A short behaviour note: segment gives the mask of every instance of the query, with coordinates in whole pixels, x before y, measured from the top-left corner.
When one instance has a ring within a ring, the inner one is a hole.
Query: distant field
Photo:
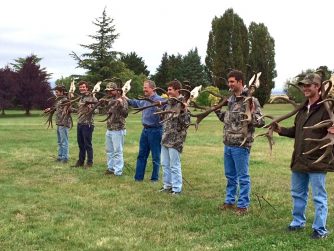
[[[123,177],[105,177],[106,162],[104,146],[105,124],[97,122],[93,137],[95,155],[93,168],[89,170],[75,169],[68,167],[76,161],[78,152],[75,126],[70,133],[70,164],[65,165],[54,163],[57,148],[55,129],[46,129],[39,111],[34,111],[32,117],[23,117],[23,111],[7,111],[8,116],[0,116],[0,209],[0,250],[332,250],[332,235],[326,240],[314,241],[309,238],[313,219],[313,202],[309,203],[306,231],[289,234],[286,230],[291,218],[290,177],[289,165],[293,146],[293,140],[276,136],[272,155],[270,155],[267,140],[262,137],[256,138],[251,154],[250,168],[252,183],[252,201],[249,215],[238,217],[230,212],[219,212],[216,207],[223,202],[226,184],[223,171],[222,123],[212,114],[201,123],[197,132],[193,127],[189,128],[182,159],[183,176],[190,184],[185,182],[183,194],[178,197],[158,193],[161,183],[154,184],[149,181],[152,165],[148,165],[144,183],[134,183],[133,177],[138,148],[138,142],[141,129],[140,115],[131,114],[127,120],[127,132],[125,146],[125,168]],[[327,186],[329,205],[328,227],[330,231],[334,228],[333,206],[334,179],[330,173],[327,177]],[[263,111],[267,114],[277,116],[291,110],[291,105],[266,105]],[[258,202],[257,198],[262,196],[271,203],[275,210],[262,199]],[[292,119],[288,119],[283,125],[292,125]],[[256,133],[262,133],[264,129],[258,129]],[[96,121],[104,119],[97,115]]]

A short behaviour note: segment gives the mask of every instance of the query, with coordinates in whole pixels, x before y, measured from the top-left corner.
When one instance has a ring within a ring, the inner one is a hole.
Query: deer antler
[[[309,141],[319,142],[319,145],[312,149],[307,152],[303,153],[304,154],[309,154],[319,149],[324,149],[325,147],[325,151],[322,156],[320,156],[317,160],[313,162],[315,164],[320,162],[327,157],[331,158],[330,159],[329,163],[332,163],[334,160],[333,152],[334,140],[334,134],[328,132],[326,136],[320,139],[315,139],[307,138],[304,140]],[[329,118],[330,119],[322,121],[314,126],[304,127],[304,129],[313,129],[321,127],[326,127],[333,126],[334,124],[334,112],[330,109],[330,105],[327,103],[333,101],[330,99],[325,99],[327,96],[329,92],[332,87],[332,82],[331,80],[327,80],[322,83],[321,88],[321,95],[324,100],[318,103],[323,103],[327,112],[328,112]],[[325,88],[326,84],[328,86]]]

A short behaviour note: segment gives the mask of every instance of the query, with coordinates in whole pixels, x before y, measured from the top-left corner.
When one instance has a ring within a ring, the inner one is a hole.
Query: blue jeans
[[[163,185],[165,189],[172,188],[173,193],[174,192],[181,192],[182,188],[182,174],[181,165],[180,154],[177,150],[173,148],[169,148],[162,145],[161,148],[161,162],[163,170]]]
[[[156,128],[143,128],[140,139],[139,146],[139,153],[137,159],[136,168],[136,172],[134,178],[135,180],[140,181],[144,179],[145,172],[147,161],[150,151],[151,151],[152,156],[153,172],[152,170],[151,180],[156,182],[159,178],[160,160],[161,149],[162,127]]]
[[[69,128],[64,126],[57,126],[57,134],[58,152],[58,160],[63,160],[67,161],[69,158],[69,141],[68,143]]]
[[[233,146],[224,146],[224,163],[225,175],[227,180],[226,193],[225,204],[235,204],[238,186],[239,186],[239,195],[237,203],[237,208],[248,208],[250,203],[250,190],[251,186],[249,172],[249,160],[250,150],[249,148]]]
[[[123,155],[124,137],[126,134],[126,130],[121,130],[117,131],[111,130],[107,130],[106,133],[106,147],[107,163],[108,169],[118,176],[122,175],[124,164]]]
[[[82,164],[84,163],[86,156],[86,152],[87,154],[87,163],[93,164],[93,152],[92,139],[92,135],[94,130],[94,126],[92,125],[82,124],[78,124],[77,127],[77,140],[79,148],[79,163]]]
[[[293,219],[289,226],[298,226],[302,227],[305,225],[306,221],[305,211],[306,209],[308,197],[308,188],[310,182],[311,184],[313,201],[315,210],[313,223],[312,228],[316,231],[321,235],[327,234],[326,223],[328,210],[327,203],[327,193],[325,187],[326,173],[310,173],[294,172],[293,170],[291,180],[291,193],[293,201],[293,209],[292,213]]]

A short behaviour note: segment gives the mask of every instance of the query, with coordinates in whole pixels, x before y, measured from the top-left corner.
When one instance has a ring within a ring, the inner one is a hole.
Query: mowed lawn
[[[307,230],[291,234],[285,230],[291,220],[290,171],[289,167],[293,146],[293,140],[275,135],[275,145],[270,156],[268,141],[263,137],[256,138],[251,153],[250,169],[252,185],[251,205],[249,214],[242,217],[236,215],[232,212],[221,212],[216,209],[223,201],[226,184],[223,167],[222,124],[213,113],[201,123],[197,132],[190,126],[182,158],[182,168],[185,181],[182,196],[173,196],[159,192],[163,182],[151,183],[150,178],[152,167],[150,157],[144,182],[136,183],[133,178],[138,149],[138,143],[141,127],[140,114],[129,116],[127,120],[127,131],[124,154],[125,158],[125,168],[123,177],[105,177],[106,161],[104,144],[105,138],[105,123],[97,122],[93,136],[94,154],[94,168],[87,170],[69,167],[77,160],[78,150],[76,139],[76,118],[74,127],[70,132],[70,163],[65,165],[56,163],[54,158],[57,152],[56,129],[46,129],[45,120],[37,110],[29,117],[22,116],[23,111],[7,111],[7,115],[0,118],[0,250],[7,250],[332,250],[334,234],[325,240],[311,240],[313,213],[313,203],[310,199],[307,214]],[[328,229],[332,232],[334,225],[334,183],[333,174],[329,173],[327,177],[327,187],[329,203]],[[292,105],[265,105],[264,113],[277,116],[288,112],[292,109]],[[293,120],[289,119],[282,124],[291,125]],[[256,134],[263,133],[265,129],[257,129]],[[96,116],[96,122],[105,117]]]

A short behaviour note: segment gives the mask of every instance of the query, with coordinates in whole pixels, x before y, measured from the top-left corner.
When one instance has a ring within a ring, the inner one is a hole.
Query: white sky
[[[60,0],[31,0],[27,1],[11,0],[1,2],[0,29],[0,68],[12,62],[19,57],[25,57],[33,53],[42,58],[41,66],[46,68],[48,72],[53,73],[52,80],[75,73],[83,73],[82,69],[76,69],[76,62],[68,55],[73,50],[80,55],[83,51],[79,44],[88,44],[92,42],[88,36],[96,33],[96,26],[91,22],[101,16],[103,9],[107,6],[107,14],[114,19],[116,32],[121,34],[115,42],[113,49],[126,53],[133,51],[143,58],[151,73],[155,73],[156,69],[160,64],[163,53],[184,55],[191,49],[197,47],[203,63],[206,55],[207,42],[212,20],[215,16],[222,16],[227,8],[233,8],[235,13],[241,17],[248,28],[251,21],[258,23],[264,23],[268,28],[270,35],[275,39],[276,63],[277,76],[275,90],[280,90],[286,80],[309,68],[315,68],[321,65],[326,65],[332,70],[334,69],[333,50],[333,14],[334,0],[295,0],[286,1],[254,0],[250,1],[244,0],[167,0]]]

